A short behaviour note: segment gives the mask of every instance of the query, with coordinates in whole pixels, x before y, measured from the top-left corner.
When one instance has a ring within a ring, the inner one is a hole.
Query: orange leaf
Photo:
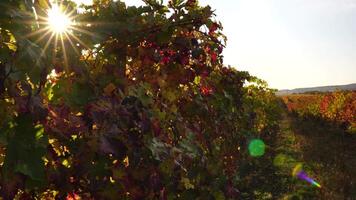
[[[104,94],[107,95],[111,95],[112,93],[116,88],[116,86],[112,83],[108,84],[104,89]]]

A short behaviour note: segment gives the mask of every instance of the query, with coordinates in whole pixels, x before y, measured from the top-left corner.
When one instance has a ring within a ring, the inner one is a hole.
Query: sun
[[[45,13],[41,12],[45,15],[37,15],[36,8],[33,8],[33,15],[36,20],[35,22],[37,26],[34,26],[36,29],[24,37],[34,39],[34,43],[40,45],[43,49],[42,53],[40,57],[44,56],[48,49],[53,53],[53,57],[63,58],[64,66],[68,66],[67,49],[71,46],[74,51],[78,56],[82,56],[82,49],[92,49],[86,43],[81,40],[79,36],[88,35],[92,37],[97,37],[93,33],[87,30],[91,23],[78,20],[78,11],[76,8],[69,5],[67,0],[47,0],[47,8]],[[74,2],[79,2],[90,1],[92,0],[71,0]],[[62,52],[62,57],[58,53],[58,52]]]
[[[53,4],[51,8],[47,11],[47,22],[50,30],[55,33],[58,34],[62,34],[67,32],[70,30],[73,23],[69,15],[66,14],[61,8],[61,7],[55,4]]]

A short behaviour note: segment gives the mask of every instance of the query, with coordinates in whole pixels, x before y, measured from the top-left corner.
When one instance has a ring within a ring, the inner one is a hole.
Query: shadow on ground
[[[304,163],[307,163],[313,171],[316,176],[316,178],[323,187],[318,195],[320,199],[345,200],[356,200],[356,135],[352,135],[344,131],[340,128],[328,122],[315,119],[304,119],[300,118],[295,115],[289,115],[290,119],[290,124],[291,130],[299,140],[297,141],[299,148],[298,150]]]

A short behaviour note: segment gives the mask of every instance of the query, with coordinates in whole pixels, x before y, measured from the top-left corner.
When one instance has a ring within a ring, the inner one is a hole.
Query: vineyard
[[[294,144],[289,146],[284,144],[286,149],[293,148],[292,153],[302,161],[308,169],[313,169],[317,178],[324,187],[313,199],[353,199],[356,195],[356,170],[352,167],[356,165],[356,160],[354,154],[356,151],[355,122],[356,110],[355,92],[337,91],[338,92],[326,93],[304,94],[296,94],[280,97],[282,105],[285,107],[285,114],[284,119],[289,125],[284,133],[290,136],[286,137]],[[302,199],[306,197],[302,194]],[[281,127],[285,126],[282,123]]]
[[[324,94],[311,94],[291,95],[282,97],[283,101],[287,107],[288,111],[292,112],[303,118],[311,118],[318,119],[326,121],[342,127],[351,133],[355,133],[356,129],[356,92],[343,92],[339,91],[341,92],[336,92]]]
[[[152,199],[166,200],[181,199],[221,200],[228,199],[345,199],[354,194],[353,170],[333,168],[336,177],[339,170],[345,180],[324,179],[321,174],[335,176],[325,171],[329,161],[323,159],[317,165],[302,155],[309,155],[301,148],[308,145],[297,132],[306,133],[303,127],[319,127],[318,122],[307,124],[302,119],[324,120],[333,125],[337,131],[352,133],[355,129],[356,93],[336,93],[310,96],[306,95],[277,97],[274,90],[269,88],[266,82],[248,73],[223,64],[223,50],[226,45],[222,24],[215,20],[214,10],[209,6],[200,6],[197,0],[173,0],[166,3],[154,0],[144,0],[145,6],[127,6],[121,1],[95,0],[92,5],[82,6],[80,13],[74,2],[68,0],[56,5],[46,0],[0,0],[0,199],[37,199],[96,200],[125,199],[129,200]],[[315,181],[314,186],[301,179],[301,174],[321,180],[320,185]],[[350,158],[344,165],[355,164],[354,158]],[[351,133],[347,145],[355,144]],[[53,16],[67,17],[58,22]],[[333,139],[327,140],[332,146],[337,140]],[[340,183],[341,190],[332,183]],[[353,152],[354,147],[350,146],[348,153]],[[342,133],[331,136],[341,138]],[[58,13],[62,7],[65,14]],[[334,149],[345,147],[344,143]],[[337,165],[345,161],[336,160]]]

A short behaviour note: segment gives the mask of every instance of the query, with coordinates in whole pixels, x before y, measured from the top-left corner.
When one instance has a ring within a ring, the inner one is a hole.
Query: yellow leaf
[[[17,50],[16,39],[14,35],[10,32],[6,30],[6,32],[8,36],[8,38],[9,40],[3,43],[9,48],[9,49],[15,52]]]
[[[129,159],[127,155],[123,161],[124,166],[127,167],[129,166]]]
[[[171,107],[171,111],[174,113],[177,113],[178,109],[176,105],[172,105]]]
[[[70,164],[68,160],[66,159],[62,161],[62,165],[68,168],[70,168]]]
[[[194,189],[194,185],[192,184],[188,178],[183,177],[181,180],[184,185],[185,188],[188,189]]]
[[[41,8],[46,9],[50,8],[49,7],[49,5],[48,0],[38,0],[38,2]]]
[[[196,76],[194,79],[194,83],[197,85],[199,85],[201,81],[201,77],[200,76]]]
[[[165,80],[162,78],[158,78],[158,83],[161,88],[163,88],[167,85]]]
[[[110,176],[110,181],[111,183],[115,183],[115,179],[114,181],[113,177]]]
[[[177,96],[175,92],[171,90],[165,90],[162,92],[164,97],[171,102],[175,101],[178,97]]]

